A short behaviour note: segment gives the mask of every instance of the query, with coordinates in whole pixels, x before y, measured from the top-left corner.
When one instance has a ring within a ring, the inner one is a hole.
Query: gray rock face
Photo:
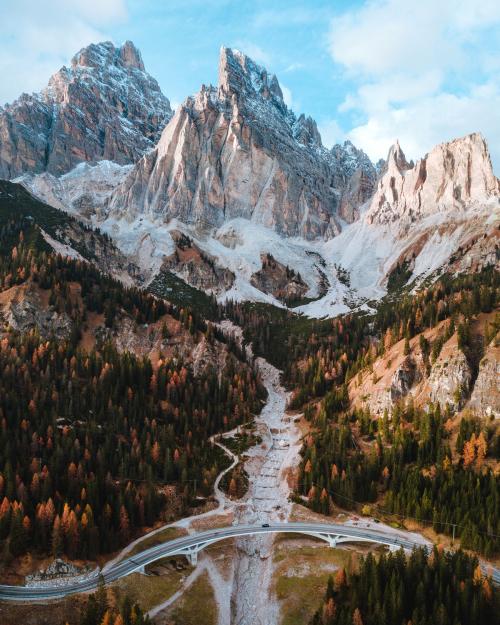
[[[121,164],[134,163],[157,142],[164,127],[172,115],[169,101],[162,93],[155,79],[146,73],[140,53],[130,41],[117,48],[110,42],[89,45],[74,56],[70,67],[64,67],[52,76],[47,87],[39,94],[23,95],[13,103],[0,108],[0,177],[11,179],[26,173],[48,172],[55,175],[64,174],[83,161],[109,160]]]
[[[312,146],[321,147],[322,145],[321,136],[318,130],[316,122],[310,117],[306,118],[304,114],[301,114],[293,126],[293,136],[298,142],[305,146]]]
[[[343,145],[338,144],[333,147],[331,152],[336,164],[335,170],[337,174],[334,185],[342,191],[339,209],[339,215],[350,224],[359,218],[359,208],[370,199],[374,192],[377,179],[377,171],[368,157],[363,151],[358,149],[349,141],[345,141]]]
[[[173,218],[204,228],[218,227],[231,218],[243,217],[269,227],[286,236],[302,236],[310,239],[333,236],[339,232],[338,214],[343,192],[353,180],[349,197],[364,196],[368,187],[365,178],[356,183],[353,176],[360,167],[369,171],[368,178],[375,180],[375,170],[367,158],[349,145],[339,146],[331,152],[322,146],[320,135],[313,120],[301,116],[297,118],[285,105],[277,79],[240,52],[221,48],[218,88],[204,86],[196,96],[188,98],[178,110],[164,131],[156,149],[145,155],[114,193],[110,202],[111,214],[132,218],[142,213],[167,221]],[[352,215],[354,210],[345,209],[346,215]]]
[[[498,339],[494,339],[487,348],[486,352],[479,365],[479,369],[478,374],[470,400],[470,407],[475,410],[478,414],[500,418],[500,388],[498,382],[500,379],[500,346]]]
[[[417,365],[412,357],[407,356],[401,365],[394,373],[391,383],[390,392],[391,400],[395,401],[406,396],[418,378]]]
[[[202,251],[187,237],[178,231],[171,231],[171,235],[176,245],[175,253],[163,259],[162,269],[173,272],[187,283],[206,292],[219,293],[230,288],[234,282],[235,277],[233,273],[225,268],[217,267],[214,257]]]
[[[430,399],[434,402],[438,402],[443,406],[449,405],[456,409],[462,408],[462,399],[470,385],[472,377],[470,367],[463,352],[457,349],[454,354],[446,360],[441,356],[432,367],[428,382],[430,389]]]
[[[270,293],[278,299],[283,301],[301,299],[306,294],[309,289],[307,285],[302,279],[300,273],[296,273],[295,270],[288,267],[279,262],[270,254],[263,254],[261,258],[262,266],[259,270],[252,275],[250,282],[253,286],[265,293]]]
[[[66,313],[59,314],[53,306],[45,306],[41,300],[39,293],[31,284],[25,287],[13,287],[4,293],[0,301],[0,320],[14,329],[21,332],[27,332],[36,328],[42,337],[47,338],[54,335],[59,340],[64,340],[70,337],[74,324]]]
[[[78,581],[82,582],[94,575],[98,573],[89,566],[78,567],[70,562],[57,558],[44,570],[40,570],[32,574],[26,576],[24,584],[28,587],[42,587],[52,585],[62,586]]]
[[[463,212],[472,208],[482,206],[490,206],[492,211],[500,210],[500,181],[494,176],[490,157],[485,140],[480,134],[476,133],[445,143],[439,144],[427,155],[415,163],[408,163],[403,152],[398,143],[391,147],[387,161],[383,168],[368,210],[365,217],[366,222],[372,224],[389,224],[395,222],[402,227],[407,227],[411,224],[428,216],[442,212]]]
[[[253,274],[250,281],[252,285],[266,293],[270,293],[279,300],[286,301],[301,299],[308,291],[308,285],[302,280],[301,276],[292,269],[278,262],[271,254],[261,255],[261,269]]]

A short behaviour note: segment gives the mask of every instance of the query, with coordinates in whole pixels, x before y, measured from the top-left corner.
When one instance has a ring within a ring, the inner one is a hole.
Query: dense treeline
[[[109,604],[106,591],[104,585],[100,585],[96,593],[90,596],[85,607],[82,611],[78,621],[72,621],[71,625],[148,625],[152,624],[149,616],[145,615],[138,604],[133,604],[129,597],[125,595],[120,607],[114,607]],[[69,625],[68,621],[64,625]]]
[[[345,378],[348,368],[348,363],[356,359],[359,350],[365,339],[365,323],[361,317],[353,315],[340,319],[318,320],[298,316],[289,311],[260,304],[228,302],[225,308],[225,313],[244,329],[245,339],[253,345],[254,353],[265,358],[275,366],[283,371],[283,381],[295,391],[291,407],[298,407],[310,398],[322,396],[336,383],[341,383]]]
[[[221,376],[213,370],[197,378],[177,360],[160,360],[154,369],[149,359],[139,359],[128,353],[120,354],[110,345],[89,353],[73,347],[71,343],[43,340],[33,331],[22,336],[12,333],[0,342],[0,499],[0,538],[7,538],[10,551],[14,556],[35,545],[43,551],[64,552],[71,556],[91,557],[102,551],[111,551],[127,541],[134,530],[156,520],[166,500],[156,487],[157,482],[178,485],[184,509],[198,490],[208,496],[223,455],[208,442],[209,437],[250,419],[252,411],[258,411],[260,387],[250,368],[243,374],[235,364]]]
[[[103,313],[107,327],[114,327],[125,314],[139,324],[152,324],[168,314],[179,320],[192,335],[204,335],[209,343],[223,338],[216,328],[186,309],[180,309],[137,288],[127,288],[86,262],[64,258],[51,252],[32,219],[25,217],[0,223],[0,291],[30,281],[49,293],[48,300],[54,310],[70,319],[72,330],[67,339],[43,338],[34,330],[22,334],[8,329],[0,340],[0,538],[4,543],[4,556],[17,556],[30,549],[83,558],[114,550],[126,542],[138,528],[151,524],[161,516],[184,512],[197,494],[208,495],[215,477],[227,460],[222,452],[208,441],[210,437],[251,419],[251,414],[259,410],[264,391],[253,368],[240,365],[244,355],[232,341],[227,345],[237,358],[229,357],[224,371],[207,370],[197,377],[180,359],[161,356],[156,362],[119,352],[103,338],[88,352],[80,348],[80,336],[88,312]]]
[[[453,462],[448,437],[449,414],[441,412],[439,404],[429,406],[427,410],[417,410],[411,405],[406,407],[396,406],[390,420],[387,414],[377,422],[373,420],[367,411],[339,412],[339,404],[346,399],[331,392],[324,400],[318,413],[312,417],[314,430],[307,438],[302,452],[303,458],[300,467],[299,493],[312,508],[325,514],[330,513],[332,501],[343,508],[354,508],[360,502],[374,503],[382,498],[384,510],[432,524],[436,531],[459,536],[463,545],[489,555],[500,550],[500,478],[487,465],[488,456],[496,457],[499,434],[494,425],[479,432],[476,437],[475,429],[461,445],[461,456],[459,462]],[[369,453],[360,449],[353,434],[354,429],[371,442]],[[463,426],[463,439],[467,438],[470,427]]]
[[[396,554],[381,555],[377,561],[371,553],[361,561],[359,571],[348,575],[344,569],[339,570],[334,578],[329,580],[322,606],[311,620],[310,625],[478,625],[499,623],[498,593],[491,580],[483,575],[476,559],[460,551],[453,553],[443,553],[436,549],[429,555],[422,549],[418,549],[407,560],[402,550]]]

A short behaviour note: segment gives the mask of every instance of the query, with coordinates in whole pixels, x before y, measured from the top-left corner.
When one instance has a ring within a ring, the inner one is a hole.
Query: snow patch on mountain
[[[138,217],[130,222],[124,219],[117,219],[110,217],[101,222],[94,218],[91,223],[110,236],[120,250],[138,265],[146,277],[146,282],[152,280],[161,267],[164,257],[172,254],[175,250],[175,244],[170,234],[171,230],[179,228],[175,220],[167,225],[160,221],[156,221],[143,217]]]
[[[349,287],[334,280],[325,297],[296,309],[310,317],[333,316],[346,312],[353,307],[360,309],[366,308],[371,301],[380,299],[387,294],[387,277],[397,264],[407,261],[410,274],[406,284],[418,287],[426,278],[439,275],[445,270],[466,271],[491,264],[498,264],[496,252],[500,214],[498,200],[492,199],[468,209],[466,213],[462,211],[439,212],[423,218],[416,222],[401,236],[400,223],[382,224],[370,223],[362,216],[360,220],[345,227],[337,237],[318,246],[316,251],[323,256],[329,267],[334,267],[337,274],[345,272],[344,281],[348,281]],[[456,268],[452,259],[456,255],[458,264]]]
[[[41,228],[41,233],[44,239],[53,249],[55,253],[68,258],[85,262],[87,260],[83,258],[80,253],[68,245],[60,242],[55,239],[42,229]]]
[[[87,218],[101,213],[111,193],[125,178],[133,166],[129,165],[119,165],[113,161],[104,160],[94,164],[83,162],[64,175],[57,177],[47,172],[40,174],[26,174],[13,180],[23,185],[36,196],[53,207]]]

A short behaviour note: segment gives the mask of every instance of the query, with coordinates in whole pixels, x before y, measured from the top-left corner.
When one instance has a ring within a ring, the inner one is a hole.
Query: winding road
[[[339,524],[301,523],[274,523],[272,524],[234,526],[215,529],[175,539],[150,548],[116,563],[105,572],[82,581],[64,586],[30,587],[0,585],[0,600],[7,601],[34,602],[60,598],[73,594],[92,591],[97,588],[101,580],[108,583],[118,580],[136,571],[143,571],[144,567],[162,558],[183,554],[189,557],[209,545],[224,540],[242,536],[283,533],[293,533],[306,535],[318,538],[327,542],[334,546],[341,542],[366,542],[382,544],[394,549],[402,548],[409,550],[423,545],[382,530],[351,527]],[[500,570],[492,569],[491,575],[495,582],[500,583]]]

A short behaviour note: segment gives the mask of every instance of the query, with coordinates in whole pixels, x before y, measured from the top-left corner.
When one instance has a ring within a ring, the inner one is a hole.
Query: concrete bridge
[[[299,523],[266,523],[261,525],[239,525],[210,530],[164,542],[118,562],[101,575],[97,572],[85,579],[66,583],[59,580],[43,587],[29,587],[0,585],[0,600],[5,601],[33,602],[61,598],[71,594],[94,591],[102,580],[105,584],[115,581],[135,572],[145,572],[145,567],[158,560],[168,557],[181,555],[186,556],[193,566],[197,563],[198,553],[209,545],[228,539],[252,535],[275,533],[290,533],[306,535],[326,542],[331,548],[343,543],[362,542],[382,544],[393,550],[403,549],[410,550],[416,547],[422,547],[422,543],[403,538],[387,527],[375,528],[356,527],[339,524]],[[493,568],[492,573],[493,580],[500,583],[500,571]]]

